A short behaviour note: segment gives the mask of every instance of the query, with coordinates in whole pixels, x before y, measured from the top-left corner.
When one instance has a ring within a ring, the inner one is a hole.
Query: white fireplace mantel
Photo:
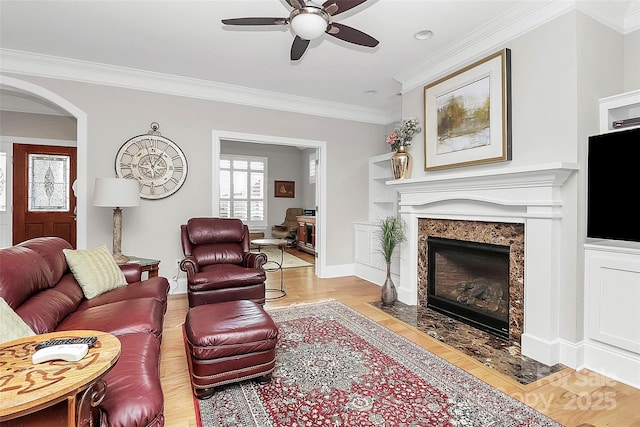
[[[552,163],[547,164],[479,170],[430,174],[424,177],[402,180],[388,181],[387,185],[396,189],[399,194],[399,211],[407,226],[407,241],[401,245],[399,299],[410,305],[417,305],[418,238],[418,219],[425,218],[520,223],[525,224],[525,276],[524,331],[522,338],[522,350],[524,354],[549,365],[557,363],[560,357],[559,340],[560,307],[558,291],[561,287],[561,275],[563,259],[560,246],[563,229],[562,219],[565,214],[562,188],[573,173],[580,169],[575,163]]]
[[[550,201],[543,196],[548,195],[548,190],[562,185],[571,174],[579,169],[579,165],[572,163],[552,163],[547,164],[501,169],[493,169],[474,172],[461,172],[442,175],[435,174],[424,177],[409,179],[387,181],[386,184],[396,189],[402,196],[406,196],[403,201],[405,205],[411,205],[429,199],[428,203],[450,199],[450,193],[457,193],[471,199],[481,200],[485,198],[487,202],[510,205],[546,204]],[[537,200],[532,199],[539,195],[544,198]],[[526,193],[521,192],[524,188],[528,189]]]

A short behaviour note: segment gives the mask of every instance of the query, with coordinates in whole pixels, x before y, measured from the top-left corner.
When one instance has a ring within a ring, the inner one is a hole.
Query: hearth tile
[[[386,313],[440,341],[477,360],[486,366],[514,379],[524,386],[567,368],[561,364],[548,366],[522,355],[519,343],[506,341],[427,308],[420,306],[410,306],[397,301],[392,307],[382,306],[381,302],[372,302],[370,304]]]

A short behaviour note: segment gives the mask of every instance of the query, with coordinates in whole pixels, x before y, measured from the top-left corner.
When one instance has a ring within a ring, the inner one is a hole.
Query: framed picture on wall
[[[493,162],[511,160],[511,82],[510,49],[504,49],[489,56],[426,86],[424,90],[425,114],[425,170],[430,171]]]
[[[291,198],[295,198],[295,181],[281,181],[275,180],[275,189],[274,191],[275,197]]]

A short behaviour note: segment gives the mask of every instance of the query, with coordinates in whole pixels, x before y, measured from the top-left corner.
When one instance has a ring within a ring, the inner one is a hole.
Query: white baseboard
[[[549,341],[543,340],[530,334],[524,333],[521,337],[522,354],[533,359],[550,366],[554,365],[559,362],[559,343],[557,340],[553,341]]]
[[[593,341],[589,341],[584,344],[584,366],[585,368],[603,375],[615,381],[618,381],[638,389],[640,389],[640,355],[623,350],[604,344]]]
[[[382,270],[365,264],[359,263],[354,263],[354,270],[353,274],[358,277],[378,285],[380,286],[384,283],[386,272]]]
[[[584,340],[577,343],[573,343],[565,340],[559,339],[559,359],[562,364],[574,369],[579,370],[584,368]]]
[[[354,275],[354,264],[342,264],[344,265],[339,265],[325,266],[321,278],[331,278],[349,276]]]

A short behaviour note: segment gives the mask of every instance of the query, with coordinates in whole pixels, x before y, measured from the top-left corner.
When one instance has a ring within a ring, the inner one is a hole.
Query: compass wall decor
[[[116,173],[118,177],[138,180],[140,184],[140,197],[147,199],[159,199],[167,197],[179,190],[184,183],[186,179],[188,169],[186,157],[180,148],[171,140],[161,135],[159,131],[159,125],[156,121],[150,124],[151,130],[145,134],[132,137],[122,145],[117,154],[115,161]]]

